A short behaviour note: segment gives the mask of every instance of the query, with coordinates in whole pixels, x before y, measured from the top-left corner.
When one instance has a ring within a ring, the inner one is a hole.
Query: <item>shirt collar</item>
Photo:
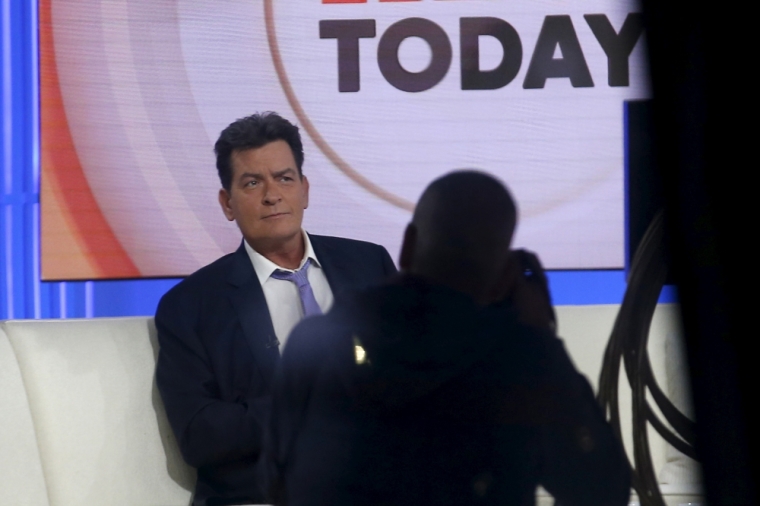
[[[279,266],[259,253],[250,246],[246,240],[243,240],[244,246],[253,266],[259,281],[262,286],[270,277],[273,272],[278,269],[290,272],[294,272],[294,270]],[[302,229],[305,248],[304,255],[299,265],[299,270],[306,263],[307,259],[312,259],[312,265],[322,268],[318,260],[314,251],[308,234]]]

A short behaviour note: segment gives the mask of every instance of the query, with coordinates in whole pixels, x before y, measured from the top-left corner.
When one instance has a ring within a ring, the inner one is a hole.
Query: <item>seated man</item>
[[[382,505],[534,505],[537,484],[543,485],[561,505],[626,505],[629,496],[630,472],[623,448],[606,422],[587,381],[574,368],[560,340],[554,335],[553,314],[541,267],[534,255],[509,249],[516,220],[516,207],[504,186],[489,176],[475,172],[455,172],[433,182],[422,195],[405,234],[400,261],[403,274],[386,284],[339,298],[331,312],[294,328],[275,379],[271,419],[260,464],[270,501],[291,506]]]
[[[155,377],[172,427],[185,460],[199,471],[193,505],[261,504],[265,500],[255,484],[253,469],[261,449],[262,422],[267,411],[273,373],[280,356],[279,348],[300,318],[327,311],[340,291],[369,286],[396,272],[391,259],[384,247],[363,242],[308,234],[302,230],[302,216],[308,204],[309,182],[302,172],[304,156],[298,128],[274,113],[252,115],[230,124],[221,134],[215,146],[220,181],[219,201],[227,220],[235,220],[244,238],[237,251],[221,258],[184,279],[161,299],[155,318],[160,347]]]

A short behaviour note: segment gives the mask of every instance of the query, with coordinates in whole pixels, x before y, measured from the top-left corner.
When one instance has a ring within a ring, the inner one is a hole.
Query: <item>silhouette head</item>
[[[472,170],[451,172],[432,182],[423,193],[415,209],[412,221],[406,229],[400,257],[400,266],[403,271],[426,278],[468,294],[480,303],[492,302],[491,297],[502,277],[509,254],[509,250],[517,219],[517,211],[514,201],[506,187],[491,175]]]

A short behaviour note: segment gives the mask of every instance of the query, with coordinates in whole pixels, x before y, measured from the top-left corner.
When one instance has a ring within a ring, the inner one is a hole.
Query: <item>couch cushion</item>
[[[605,349],[610,337],[613,326],[619,310],[620,305],[586,305],[584,306],[557,306],[558,332],[565,342],[566,347],[578,370],[587,376],[596,392]],[[658,304],[651,323],[648,344],[649,356],[654,376],[662,389],[667,392],[675,377],[666,375],[666,355],[665,344],[669,336],[680,336],[678,306],[674,304]],[[624,442],[629,458],[633,463],[632,414],[632,397],[629,383],[621,364],[618,396],[621,420],[621,426]],[[648,424],[648,436],[655,473],[658,477],[666,462],[666,453],[671,446]],[[653,409],[659,414],[655,403],[650,397],[649,402]],[[685,370],[680,370],[675,374],[686,374]]]
[[[157,347],[154,327],[150,318],[106,318],[85,320],[12,321],[5,324],[5,331],[15,351],[26,388],[35,425],[51,506],[62,506],[90,504],[127,505],[188,505],[195,478],[193,471],[182,460],[155,387],[154,372]]]
[[[6,505],[25,506],[49,505],[43,472],[30,409],[16,356],[1,324],[0,327],[0,504]]]
[[[686,351],[680,333],[669,333],[664,344],[667,384],[666,394],[674,405],[678,409],[691,420],[695,420]],[[701,490],[702,477],[700,464],[668,444],[665,455],[666,462],[660,473],[660,482],[675,487],[688,488]]]

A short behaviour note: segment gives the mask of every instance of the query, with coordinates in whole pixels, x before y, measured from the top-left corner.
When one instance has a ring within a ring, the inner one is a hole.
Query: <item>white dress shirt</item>
[[[244,240],[244,245],[251,261],[263,290],[276,336],[279,342],[279,348],[282,352],[288,336],[297,323],[303,318],[303,309],[297,286],[291,281],[272,278],[271,274],[278,269],[290,272],[294,270],[279,266],[256,251]],[[323,313],[327,312],[331,307],[334,301],[333,294],[320,263],[313,250],[308,234],[303,230],[305,249],[304,256],[300,262],[299,269],[306,263],[307,259],[312,259],[308,271],[308,279],[317,302]]]

